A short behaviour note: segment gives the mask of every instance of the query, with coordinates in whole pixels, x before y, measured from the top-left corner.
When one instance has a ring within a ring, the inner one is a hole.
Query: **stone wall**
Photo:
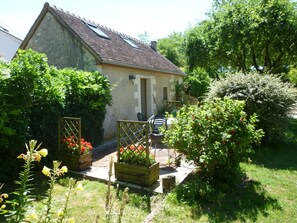
[[[41,53],[45,53],[48,58],[48,63],[55,66],[59,68],[71,67],[76,68],[83,70],[90,71],[96,70],[96,63],[94,56],[89,53],[69,32],[68,30],[62,27],[50,13],[47,13],[25,48],[30,48]]]
[[[181,81],[183,79],[179,76],[150,71],[107,65],[101,65],[100,69],[103,75],[107,76],[113,87],[112,88],[113,105],[107,108],[107,116],[104,123],[105,135],[105,139],[112,139],[116,133],[116,126],[117,120],[137,120],[137,113],[142,111],[141,110],[140,79],[146,79],[147,87],[147,115],[156,114],[162,111],[163,107],[163,88],[167,86],[168,92],[168,100],[175,100],[174,97],[172,85],[175,80]],[[136,80],[129,80],[129,75],[134,75]]]

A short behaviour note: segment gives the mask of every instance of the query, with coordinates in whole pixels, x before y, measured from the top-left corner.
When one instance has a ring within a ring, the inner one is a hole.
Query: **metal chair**
[[[160,130],[159,128],[165,125],[165,129],[167,129],[166,117],[158,115],[154,117],[152,124],[153,129],[151,133],[149,134],[150,142],[150,147],[152,148],[153,142],[155,146],[154,147],[155,150],[154,153],[155,158],[156,156],[157,143],[159,143],[164,140],[164,134],[160,132]],[[168,158],[169,156],[169,148],[168,150]]]
[[[138,111],[137,116],[138,121],[145,121],[142,113],[140,111],[139,113]]]

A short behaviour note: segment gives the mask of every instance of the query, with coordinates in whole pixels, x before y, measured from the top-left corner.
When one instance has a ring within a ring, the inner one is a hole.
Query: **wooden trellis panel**
[[[135,153],[135,158],[137,158],[137,156],[143,155],[145,152],[146,158],[146,166],[150,166],[149,157],[149,142],[148,144],[149,136],[149,125],[147,122],[137,121],[125,121],[122,120],[118,121],[118,143],[117,150],[118,148],[117,157],[117,162],[120,162],[121,158],[121,155],[125,153],[128,149],[128,147],[133,147],[136,151],[137,149],[137,153]],[[121,148],[124,151],[120,151]],[[141,148],[143,149],[138,149]]]
[[[68,117],[62,117],[59,121],[59,136],[58,150],[61,151],[62,145],[61,145],[63,137],[64,138],[69,138],[69,137],[73,139],[73,141],[79,145],[79,151],[81,151],[81,120],[80,118]]]

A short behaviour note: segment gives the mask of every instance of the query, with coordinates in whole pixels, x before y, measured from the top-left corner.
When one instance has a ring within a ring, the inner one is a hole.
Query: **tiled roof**
[[[87,45],[100,59],[101,63],[106,64],[112,64],[143,69],[149,70],[153,70],[180,75],[185,75],[180,69],[149,46],[135,39],[123,34],[99,25],[93,22],[91,22],[93,24],[100,28],[109,38],[104,38],[99,36],[85,24],[90,22],[77,16],[69,13],[45,3],[43,10],[44,14],[48,11],[52,13],[60,23],[65,25],[73,34]],[[133,47],[124,41],[122,37],[125,37],[131,40],[138,48]],[[42,16],[42,12],[40,16]]]

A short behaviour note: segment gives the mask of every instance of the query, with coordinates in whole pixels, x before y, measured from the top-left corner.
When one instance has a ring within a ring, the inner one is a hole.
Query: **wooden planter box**
[[[119,163],[115,162],[114,164],[115,170],[115,178],[118,180],[124,181],[144,186],[151,186],[155,183],[156,183],[159,178],[159,163],[156,163],[148,167],[144,166],[140,166],[131,164]]]
[[[58,153],[57,156],[57,160],[62,161],[62,165],[63,165],[67,166],[69,170],[77,171],[81,171],[90,168],[92,165],[92,153],[91,153],[84,155],[78,156],[80,155],[75,155],[64,153]]]

